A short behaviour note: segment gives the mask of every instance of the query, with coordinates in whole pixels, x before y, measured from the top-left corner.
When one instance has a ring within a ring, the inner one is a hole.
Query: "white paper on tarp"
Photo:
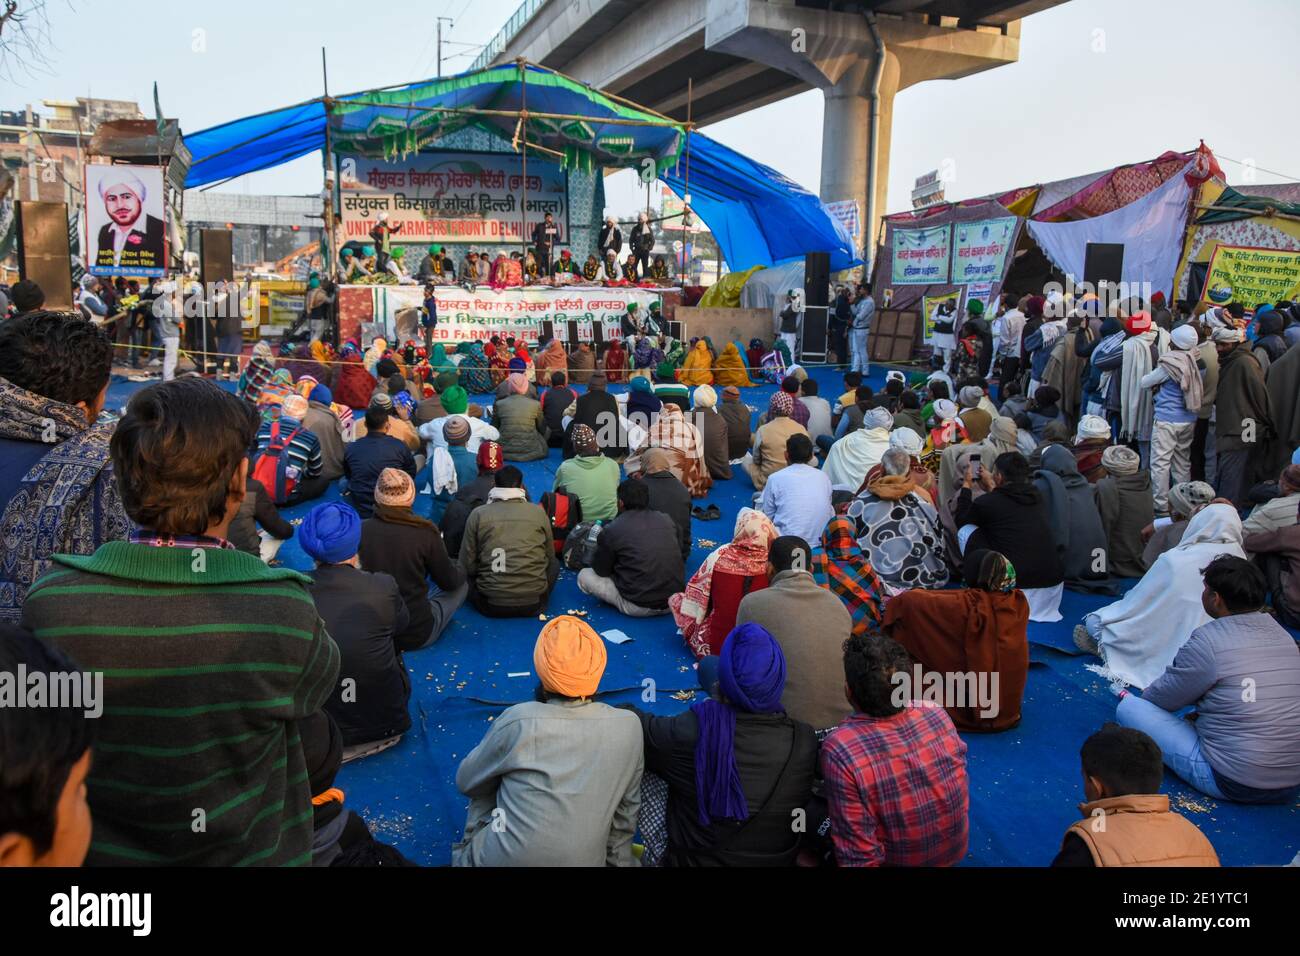
[[[1078,281],[1083,281],[1086,252],[1089,243],[1122,243],[1124,247],[1121,281],[1131,286],[1150,281],[1155,289],[1169,289],[1181,249],[1191,191],[1184,174],[1190,169],[1191,164],[1142,198],[1109,213],[1086,220],[1058,223],[1027,221],[1031,236],[1057,268]]]
[[[740,292],[740,307],[748,309],[767,309],[771,311],[774,332],[779,325],[779,316],[785,305],[785,298],[790,289],[802,289],[804,285],[805,261],[801,258],[790,262],[780,263],[756,272],[747,280]]]

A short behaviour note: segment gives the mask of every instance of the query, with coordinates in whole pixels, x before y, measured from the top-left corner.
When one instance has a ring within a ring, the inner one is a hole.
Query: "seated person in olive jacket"
[[[393,638],[408,625],[409,615],[396,581],[389,575],[362,571],[358,556],[363,522],[352,507],[339,501],[317,505],[304,519],[298,533],[303,550],[316,562],[309,588],[321,618],[337,644],[341,655],[338,683],[324,707],[337,724],[343,736],[345,760],[374,753],[396,744],[411,723],[407,705],[411,689],[409,678]]]
[[[521,471],[513,466],[505,466],[496,473],[495,485],[486,502],[469,515],[461,545],[458,562],[468,578],[468,600],[479,612],[490,617],[532,617],[545,610],[559,572],[551,524],[544,509],[528,500]]]

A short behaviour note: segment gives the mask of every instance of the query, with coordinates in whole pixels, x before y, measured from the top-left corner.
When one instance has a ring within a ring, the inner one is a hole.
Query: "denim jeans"
[[[1120,725],[1142,731],[1154,739],[1162,751],[1165,766],[1197,790],[1217,799],[1224,799],[1208,762],[1203,755],[1194,723],[1167,711],[1160,707],[1130,693],[1119,701],[1115,718]]]
[[[869,328],[861,329],[854,328],[849,331],[851,360],[851,370],[861,372],[864,376],[869,374],[869,363],[868,342]]]

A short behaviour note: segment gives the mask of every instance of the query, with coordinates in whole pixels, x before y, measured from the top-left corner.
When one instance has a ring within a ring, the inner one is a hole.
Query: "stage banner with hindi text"
[[[567,245],[569,237],[568,175],[558,164],[528,156],[526,179],[521,156],[514,153],[466,152],[415,153],[405,159],[390,162],[349,155],[339,159],[339,203],[345,241],[366,239],[384,211],[394,231],[390,242],[399,245],[422,245],[433,242],[518,244],[522,238],[531,241],[532,228],[550,212],[559,228],[558,246]],[[526,195],[527,223],[521,222]]]
[[[643,315],[662,294],[652,289],[624,288],[515,288],[498,292],[483,286],[471,292],[456,286],[438,286],[435,291],[439,319],[432,336],[433,342],[485,341],[493,335],[510,336],[536,343],[544,321],[554,322],[557,336],[566,341],[569,321],[577,321],[579,341],[592,341],[594,325],[601,324],[604,341],[620,338],[620,321],[630,302],[636,301]],[[424,295],[420,286],[347,286],[345,290],[366,289],[374,295],[373,320],[388,331],[393,340],[419,336],[408,335],[409,321],[398,314],[422,306]]]
[[[1300,252],[1265,248],[1218,245],[1209,264],[1201,300],[1219,306],[1236,300],[1251,309],[1258,303],[1269,303],[1300,298]]]
[[[951,227],[947,224],[918,228],[892,228],[892,282],[896,285],[918,284],[923,285],[948,284],[951,246]]]
[[[1015,236],[1017,220],[1013,217],[954,223],[955,237],[953,256],[952,283],[957,284],[980,283],[994,283],[1002,278],[1008,252]]]

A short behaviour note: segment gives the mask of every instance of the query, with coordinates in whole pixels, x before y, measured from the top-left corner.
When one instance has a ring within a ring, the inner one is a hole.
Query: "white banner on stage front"
[[[637,302],[640,313],[645,314],[651,303],[661,299],[662,291],[642,288],[512,288],[499,291],[483,286],[472,292],[456,286],[441,286],[434,289],[439,321],[431,339],[436,343],[489,339],[492,335],[511,336],[531,342],[537,341],[544,321],[554,321],[557,337],[567,339],[567,322],[577,321],[580,341],[591,341],[595,323],[600,323],[605,342],[620,337],[620,321],[630,302]],[[374,319],[392,335],[397,331],[397,312],[422,306],[424,298],[422,288],[417,286],[370,286],[374,296]]]

